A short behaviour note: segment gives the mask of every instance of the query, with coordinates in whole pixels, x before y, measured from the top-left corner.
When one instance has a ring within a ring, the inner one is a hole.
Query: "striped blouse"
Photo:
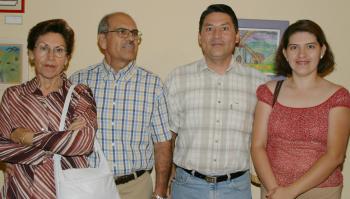
[[[75,87],[69,107],[66,120],[66,126],[69,126],[75,118],[80,117],[84,118],[88,123],[83,129],[74,131],[58,131],[59,127],[61,113],[63,108],[65,97],[71,84],[64,74],[62,75],[63,85],[58,91],[53,92],[46,96],[43,96],[39,88],[39,83],[37,78],[17,86],[9,87],[4,94],[0,106],[0,161],[6,162],[5,182],[1,192],[0,198],[13,198],[20,199],[25,198],[38,199],[55,198],[55,189],[52,153],[62,154],[62,165],[63,169],[72,168],[82,168],[87,167],[87,160],[86,156],[92,151],[94,135],[97,127],[96,114],[96,105],[90,89],[82,84]],[[10,135],[13,129],[20,127],[31,129],[35,133],[32,146],[27,146],[15,143],[10,140]]]

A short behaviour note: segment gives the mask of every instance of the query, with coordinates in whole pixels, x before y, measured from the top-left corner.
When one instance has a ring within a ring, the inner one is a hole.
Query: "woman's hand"
[[[5,166],[5,171],[8,175],[13,176],[14,174],[14,172],[13,165],[9,163],[3,163]]]
[[[268,191],[266,189],[267,192],[265,198],[269,198],[267,197],[270,196],[275,193],[275,192],[278,187],[279,186],[277,186],[273,188]]]
[[[79,130],[86,126],[86,121],[81,117],[76,118],[73,122],[72,122],[68,128],[68,130],[73,130],[71,131]]]
[[[24,145],[32,145],[32,142],[34,134],[30,129],[20,127],[18,128],[17,128],[11,133],[10,138],[13,142]]]
[[[294,194],[292,190],[288,187],[277,187],[267,193],[266,197],[268,198],[266,199],[294,199],[298,196],[295,194]]]

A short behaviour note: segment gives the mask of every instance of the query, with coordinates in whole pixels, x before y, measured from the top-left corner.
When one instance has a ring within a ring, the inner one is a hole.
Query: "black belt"
[[[246,171],[240,171],[238,172],[225,175],[217,176],[208,176],[200,173],[196,171],[186,169],[179,167],[189,174],[199,178],[203,179],[209,183],[217,183],[231,179],[234,179],[239,177],[246,173]]]
[[[151,170],[141,170],[137,171],[131,174],[122,176],[119,176],[115,178],[115,184],[117,185],[124,184],[130,181],[134,180],[142,175],[146,172],[152,173],[151,172]]]

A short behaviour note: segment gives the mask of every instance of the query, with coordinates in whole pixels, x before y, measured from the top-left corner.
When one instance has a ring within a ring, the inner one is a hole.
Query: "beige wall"
[[[350,43],[347,37],[350,33],[349,15],[350,1],[346,0],[331,1],[327,0],[297,0],[291,1],[263,0],[243,0],[221,1],[199,0],[150,0],[144,1],[134,0],[26,0],[26,7],[22,25],[10,25],[4,24],[4,17],[12,14],[0,13],[0,42],[4,40],[15,41],[26,45],[26,37],[29,29],[38,22],[51,18],[65,18],[76,32],[76,47],[68,74],[86,66],[100,61],[102,56],[97,49],[96,42],[96,33],[97,25],[101,17],[107,13],[114,11],[124,11],[130,13],[136,20],[139,28],[143,33],[143,41],[140,48],[138,59],[138,63],[164,77],[176,66],[195,60],[202,56],[197,44],[197,34],[199,15],[210,3],[225,3],[232,6],[239,18],[288,20],[292,22],[298,19],[305,18],[312,19],[322,26],[326,34],[336,56],[337,69],[327,78],[350,89],[350,80],[349,76],[350,70],[347,57],[349,53],[348,47]],[[347,161],[344,168],[345,184],[342,198],[350,198],[350,161]],[[23,76],[27,80],[33,76],[33,70],[28,67],[26,55],[23,55],[25,71]],[[254,198],[258,198],[258,190],[253,188]],[[7,85],[0,85],[0,96],[3,90]]]

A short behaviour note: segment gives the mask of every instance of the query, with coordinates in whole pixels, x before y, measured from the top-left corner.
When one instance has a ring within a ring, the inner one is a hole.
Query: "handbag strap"
[[[71,99],[72,94],[76,85],[71,85],[71,86],[68,91],[65,101],[63,109],[61,116],[60,121],[59,131],[63,131],[64,129],[66,117]],[[54,170],[55,182],[57,198],[59,198],[62,196],[59,196],[59,174],[60,174],[62,170],[61,163],[61,155],[57,154],[54,154],[53,158],[54,162]]]
[[[66,97],[65,102],[62,113],[60,121],[60,125],[59,130],[62,131],[64,130],[65,125],[65,121],[72,95],[73,90],[74,92],[74,87],[77,85],[72,85],[69,89],[69,90]],[[110,172],[110,170],[106,157],[105,157],[101,147],[97,140],[98,139],[94,139],[94,150],[98,155],[100,161],[99,168],[102,168],[109,172]],[[53,158],[54,160],[54,169],[56,174],[56,171],[60,173],[62,171],[61,162],[61,155],[57,154],[54,154]],[[55,177],[55,179],[58,179],[58,177]]]
[[[59,131],[63,131],[65,126],[65,121],[68,110],[69,105],[71,100],[72,94],[76,85],[72,85],[69,89],[66,97],[62,113],[60,121]]]
[[[65,101],[63,109],[61,116],[60,121],[59,131],[63,131],[64,130],[66,117],[68,110],[69,105],[71,100],[72,94],[76,85],[71,85],[71,86],[68,91]],[[56,168],[56,164],[59,165],[59,166],[61,170],[61,165],[60,161],[61,159],[61,155],[55,154],[54,153],[54,158],[55,166]]]
[[[111,172],[111,170],[108,164],[108,162],[102,150],[101,146],[95,137],[94,144],[94,151],[97,155],[98,154],[99,161],[99,165],[98,168],[100,168],[106,171],[107,172]]]
[[[280,90],[284,80],[279,80],[279,82],[278,80],[274,91],[273,98],[272,107],[274,106],[277,100]]]

